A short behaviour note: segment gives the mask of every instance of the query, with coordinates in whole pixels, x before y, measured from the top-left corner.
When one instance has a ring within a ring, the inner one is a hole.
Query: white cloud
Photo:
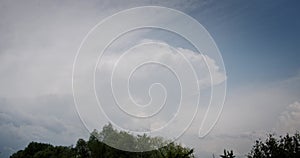
[[[278,119],[279,119],[278,123],[277,124],[277,128],[280,132],[285,133],[295,133],[295,132],[300,130],[300,103],[297,101],[287,106],[285,110],[281,113]]]
[[[95,1],[87,3],[79,1],[60,2],[52,1],[1,1],[0,10],[0,35],[0,96],[6,98],[0,101],[0,149],[10,151],[23,148],[30,141],[35,140],[58,144],[71,145],[80,136],[87,134],[77,115],[70,97],[71,91],[71,76],[73,60],[80,42],[90,28],[107,16],[120,10],[141,5],[161,5],[181,10],[190,10],[194,8],[198,9],[207,2],[177,0],[173,1],[142,1],[138,0],[128,1]],[[211,135],[214,139],[208,139],[202,143],[197,137],[200,118],[193,123],[187,134],[192,136],[186,138],[185,143],[202,151],[220,153],[222,149],[231,143],[233,148],[241,149],[239,153],[245,153],[252,142],[247,136],[258,137],[262,134],[251,134],[252,132],[272,130],[279,119],[278,128],[284,132],[299,129],[299,101],[285,107],[289,103],[299,99],[299,76],[290,83],[274,83],[271,88],[264,85],[252,85],[236,91],[229,94],[221,119]],[[210,79],[203,61],[204,57],[213,71],[214,84],[217,85],[223,82],[226,78],[212,58],[208,56],[202,56],[187,49],[175,47],[180,51],[199,69],[200,86],[206,87],[210,85]],[[152,71],[151,79],[175,77],[158,67],[148,67],[134,76],[137,82],[132,86],[135,99],[142,104],[150,100],[147,91],[149,87],[144,81],[145,77],[149,77]],[[156,57],[170,64],[177,64],[181,59],[180,55],[164,56],[158,52]],[[144,124],[142,128],[157,128],[163,120],[167,120],[171,117],[161,117],[152,123]],[[112,53],[105,57],[106,66],[113,64],[117,57],[118,53]],[[116,120],[122,121],[130,127],[135,125],[119,116]],[[175,81],[167,80],[170,88],[169,94],[176,91],[172,85]],[[126,59],[130,61],[140,58],[142,55]],[[164,115],[171,114],[175,111],[171,108]],[[153,98],[159,97],[157,93],[153,93]],[[176,92],[172,96],[176,98]],[[161,90],[157,88],[154,92]],[[193,113],[189,111],[186,115]],[[174,102],[179,101],[174,98]],[[49,94],[53,94],[52,98]]]
[[[1,128],[0,134],[1,142],[0,144],[1,156],[9,156],[2,150],[19,149],[23,148],[30,141],[35,140],[46,141],[51,143],[68,145],[74,142],[79,133],[85,130],[77,116],[72,100],[69,98],[71,93],[71,77],[73,60],[79,45],[82,39],[91,28],[105,17],[115,13],[120,10],[143,5],[161,5],[182,10],[188,10],[202,4],[197,1],[181,2],[183,1],[141,1],[137,0],[127,1],[117,1],[95,0],[88,3],[77,1],[63,1],[59,2],[53,1],[9,1],[3,0],[0,6],[0,72],[0,97],[3,97],[6,103],[2,102],[0,106]]]
[[[142,40],[145,44],[133,49],[125,55],[120,52],[110,52],[103,56],[98,67],[96,78],[96,86],[100,100],[104,100],[101,105],[108,106],[103,109],[109,111],[110,116],[115,117],[123,116],[116,114],[119,110],[112,97],[114,96],[106,94],[112,93],[112,87],[110,87],[112,73],[114,65],[116,67],[112,83],[114,88],[118,90],[115,95],[121,104],[125,106],[124,108],[130,112],[137,114],[142,113],[147,116],[156,111],[163,102],[164,96],[167,100],[162,112],[157,115],[161,122],[167,122],[175,114],[180,102],[180,84],[196,88],[197,84],[193,85],[193,76],[185,76],[177,79],[170,69],[158,64],[143,65],[134,71],[136,66],[146,61],[155,61],[167,65],[174,70],[177,75],[183,74],[189,69],[194,69],[196,74],[195,79],[199,81],[200,90],[202,92],[211,87],[211,77],[212,77],[214,86],[224,82],[226,78],[225,73],[220,70],[217,64],[213,59],[206,55],[203,55],[188,49],[178,48],[173,48],[166,43],[162,43],[162,41],[150,40]],[[189,94],[185,94],[186,97],[190,98],[181,103],[183,106],[183,110],[187,111],[186,116],[191,115],[193,106],[189,105],[194,101],[190,101],[200,92],[193,89],[191,89]],[[132,101],[131,102],[127,89],[129,89],[135,101],[141,104],[146,104],[151,100],[153,104],[145,111],[138,111],[138,109]],[[153,83],[160,83],[166,88],[167,96],[164,95],[161,88],[157,87],[149,89]],[[135,121],[134,126],[145,125],[144,123],[138,124]],[[209,66],[213,76],[211,76],[208,70]],[[129,88],[127,86],[127,80],[130,79]],[[188,62],[193,67],[190,67],[185,63]],[[122,123],[123,123],[125,119],[119,119]],[[130,78],[130,74],[133,70],[134,72]],[[206,96],[208,101],[210,96]],[[124,55],[121,59],[121,55]],[[153,121],[157,121],[155,118]]]
[[[299,101],[295,102],[299,97],[299,80],[299,76],[295,76],[281,81],[257,85],[252,84],[234,89],[229,91],[220,119],[214,129],[205,138],[199,139],[195,139],[197,134],[198,122],[201,121],[201,117],[197,118],[185,135],[180,140],[189,146],[193,146],[197,148],[196,153],[199,155],[204,155],[211,156],[211,153],[222,153],[223,149],[233,149],[235,153],[240,153],[239,157],[244,157],[250,150],[255,141],[259,138],[264,139],[267,133],[286,134],[286,132],[294,133],[297,128],[299,131]],[[289,105],[290,102],[294,103]]]
[[[137,62],[146,58],[150,59],[154,61],[159,61],[164,64],[171,66],[183,64],[185,62],[183,55],[187,60],[193,67],[198,78],[199,86],[201,86],[201,89],[205,88],[210,87],[212,83],[211,80],[213,81],[213,86],[222,83],[226,80],[226,76],[224,72],[220,69],[218,64],[212,58],[207,55],[201,54],[188,49],[177,47],[179,48],[174,48],[166,43],[162,41],[145,39],[142,39],[140,44],[145,43],[159,43],[156,45],[150,45],[132,50],[135,51],[130,53],[134,55],[126,55],[122,60],[124,61],[124,65],[119,71],[124,73],[121,77],[126,78],[125,73],[132,71],[129,65],[134,62]],[[121,52],[115,53],[110,52],[101,59],[99,67],[105,67],[101,69],[107,72],[111,72],[114,66],[122,53]],[[146,67],[143,71],[139,72],[139,79],[143,80],[149,77],[148,71],[155,71],[157,76],[163,76],[166,70],[159,66],[157,67],[146,66]],[[160,44],[166,45],[168,47],[161,47]],[[179,73],[184,71],[184,67],[178,72]],[[211,72],[209,72],[208,67],[210,68]]]

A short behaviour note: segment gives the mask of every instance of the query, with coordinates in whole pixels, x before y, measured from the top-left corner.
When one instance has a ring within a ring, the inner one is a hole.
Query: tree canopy
[[[164,140],[159,137],[150,137],[146,135],[142,135],[134,136],[127,132],[122,131],[118,131],[113,128],[111,124],[107,124],[109,125],[104,126],[101,132],[94,130],[87,141],[83,139],[78,139],[75,147],[54,146],[49,144],[42,143],[32,142],[23,150],[21,150],[13,154],[10,158],[103,158],[116,158],[114,157],[123,158],[138,158],[142,157],[157,158],[189,158],[194,157],[194,153],[193,149],[181,146],[180,144]],[[143,149],[149,149],[149,147],[153,148],[154,150],[143,152],[130,152],[110,147],[106,143],[117,145],[124,147],[125,146],[129,149],[133,149],[133,148],[142,150]],[[165,147],[156,148],[160,146],[165,143]]]
[[[262,139],[256,140],[256,141],[250,152],[247,156],[249,158],[299,158],[300,156],[300,136],[298,132],[294,133],[296,134],[292,135],[287,134],[284,136],[279,136],[279,138],[276,138],[274,134],[269,134],[267,139],[264,141],[260,140]]]
[[[23,150],[17,152],[10,156],[10,158],[116,158],[143,158],[194,158],[194,150],[183,146],[177,143],[166,140],[160,137],[152,137],[145,135],[133,135],[127,132],[115,130],[110,123],[104,126],[101,132],[94,130],[90,135],[89,140],[79,139],[78,140],[75,147],[71,146],[54,146],[50,144],[34,142],[32,142]],[[257,139],[255,143],[249,153],[245,156],[249,158],[300,158],[300,135],[297,131],[294,135],[288,135],[276,137],[274,134],[269,134],[266,140]],[[224,150],[224,153],[219,158],[236,158],[232,150]],[[112,144],[116,147],[126,147],[126,150],[120,150],[112,147],[106,144]],[[132,149],[145,152],[128,152],[133,150]],[[144,149],[150,149],[154,149],[149,151],[144,151]]]

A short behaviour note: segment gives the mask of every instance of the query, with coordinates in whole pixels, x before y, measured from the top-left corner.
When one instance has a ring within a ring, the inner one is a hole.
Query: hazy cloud
[[[72,76],[72,66],[75,55],[82,39],[91,28],[105,17],[124,9],[144,5],[160,5],[188,12],[204,12],[201,17],[217,23],[215,26],[222,27],[219,23],[223,24],[227,19],[217,15],[220,20],[210,19],[211,12],[223,15],[227,8],[233,10],[230,5],[225,5],[225,10],[220,4],[215,10],[210,10],[213,2],[209,0],[170,1],[150,0],[143,1],[137,0],[122,1],[112,0],[92,0],[87,3],[82,1],[15,1],[5,0],[0,2],[0,119],[0,157],[7,157],[12,153],[23,148],[31,141],[40,141],[60,145],[73,145],[78,137],[87,137],[88,133],[77,115],[72,96],[71,82]],[[255,76],[249,80],[254,82],[238,88],[229,87],[225,108],[217,125],[207,138],[197,139],[199,127],[203,117],[203,108],[189,130],[180,140],[189,146],[194,147],[198,155],[210,157],[212,153],[221,153],[224,147],[232,149],[239,155],[247,153],[254,139],[264,136],[266,131],[292,132],[299,129],[300,115],[299,95],[300,84],[299,75],[285,79],[280,79],[276,82],[255,83]],[[203,61],[204,57],[208,64],[212,68],[215,86],[224,82],[227,78],[215,62],[213,57],[201,55],[190,49],[178,46],[174,46],[177,50],[182,52],[195,66],[199,68],[200,84],[208,89],[211,82]],[[150,98],[148,94],[149,83],[161,77],[167,79],[175,76],[156,66],[142,69],[132,78],[137,82],[133,85],[134,98],[140,103],[147,103]],[[141,128],[156,128],[171,117],[161,116]],[[176,54],[164,58],[162,51],[153,54],[171,64],[177,64],[180,57]],[[177,80],[167,80],[166,84],[170,89],[169,94],[174,97],[172,104],[178,101],[175,86]],[[117,58],[120,52],[114,52],[104,57],[105,65],[109,67]],[[134,128],[130,119],[127,123],[120,117],[116,117],[116,121],[123,122],[125,126]],[[171,106],[163,114],[171,114],[175,111]],[[240,9],[231,17],[237,17],[245,10]],[[153,93],[153,97],[159,97],[159,93]],[[210,100],[204,99],[201,103],[205,104]],[[131,61],[135,58],[127,58],[126,61]],[[144,55],[140,54],[134,57],[139,58]],[[158,87],[154,92],[161,91]],[[189,110],[186,115],[194,112]],[[226,33],[221,35],[230,35],[230,32]],[[244,25],[236,25],[241,28]],[[133,41],[137,37],[131,37]],[[207,98],[204,93],[202,97]]]
[[[278,119],[279,119],[277,126],[277,129],[281,131],[283,133],[293,133],[300,130],[300,103],[297,101],[287,106],[285,110],[281,113]]]

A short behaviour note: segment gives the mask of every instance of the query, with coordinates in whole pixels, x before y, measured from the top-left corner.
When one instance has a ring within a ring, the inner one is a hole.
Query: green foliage
[[[121,131],[120,132],[114,129],[113,128],[111,124],[107,124],[109,125],[104,126],[102,131],[99,133],[96,131],[93,132],[92,135],[99,139],[102,142],[109,145],[117,148],[120,149],[128,151],[137,151],[154,150],[160,147],[168,144],[168,142],[159,137],[150,137],[145,134],[144,135],[140,135],[134,136],[127,132]]]
[[[23,150],[17,152],[10,156],[10,158],[116,158],[114,157],[121,158],[190,158],[194,157],[194,150],[173,142],[167,141],[159,137],[150,137],[146,135],[138,135],[136,136],[124,131],[119,131],[113,128],[111,124],[109,124],[104,126],[101,132],[94,130],[87,141],[83,139],[78,139],[75,147],[71,146],[67,147],[63,146],[54,146],[50,144],[32,142]],[[250,152],[247,156],[249,158],[300,158],[300,135],[297,131],[293,136],[288,135],[276,137],[274,134],[269,134],[265,142],[260,139],[256,141]],[[224,150],[224,154],[219,156],[222,158],[236,158],[232,150],[228,151]],[[125,145],[125,151],[110,147],[105,143],[107,143],[116,147],[124,147]],[[148,149],[152,149],[154,150],[143,152],[128,152],[127,150],[133,150],[144,151]]]
[[[193,149],[185,148],[184,148],[181,146],[172,142],[173,143],[168,144],[168,145],[158,149],[159,153],[160,153],[161,157],[166,158],[187,158],[194,157],[193,154]]]
[[[77,142],[75,149],[76,149],[76,157],[79,158],[89,158],[91,157],[91,153],[89,148],[88,147],[87,142],[86,144],[85,140],[81,139],[80,138]]]
[[[78,140],[75,147],[51,146],[53,145],[48,144],[32,142],[23,150],[21,150],[13,154],[10,158],[116,158],[140,158],[144,157],[151,158],[189,158],[193,157],[193,149],[185,148],[178,144],[171,142],[165,141],[159,137],[150,137],[146,135],[142,135],[134,136],[127,132],[122,131],[118,131],[113,128],[111,124],[106,125],[101,132],[94,130],[91,134],[88,141],[81,139]],[[156,149],[151,151],[143,152],[131,152],[115,149],[105,144],[107,143],[113,145],[117,147],[125,146],[127,150],[138,149],[139,151],[143,151],[143,149]],[[159,149],[158,147],[163,145],[167,145]]]
[[[261,139],[257,140],[251,151],[248,155],[248,158],[299,158],[300,156],[300,136],[298,132],[296,132],[295,135],[291,136],[287,133],[284,137],[280,136],[279,138],[276,138],[274,134],[269,134],[267,139],[263,142]]]
[[[16,153],[15,153],[9,158],[70,158],[75,157],[72,147],[68,147],[58,146],[55,147],[49,144],[33,142],[32,142],[23,150],[21,150]]]

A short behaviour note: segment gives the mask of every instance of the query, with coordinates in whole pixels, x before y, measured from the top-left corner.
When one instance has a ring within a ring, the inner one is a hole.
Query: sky
[[[208,54],[201,55],[187,42],[172,33],[159,30],[144,29],[134,32],[130,32],[118,39],[107,51],[97,66],[95,75],[97,96],[111,120],[126,129],[136,130],[155,129],[172,117],[178,107],[179,97],[178,81],[168,68],[152,65],[139,68],[132,76],[129,88],[133,93],[132,98],[143,106],[150,102],[152,106],[142,113],[134,108],[127,106],[132,104],[125,93],[127,87],[123,86],[136,59],[145,60],[150,56],[152,60],[161,61],[174,67],[179,76],[189,72],[182,57],[173,51],[181,52],[196,68],[196,76],[200,77],[201,104],[208,105],[207,95],[211,92],[211,87],[220,88],[217,94],[225,95],[222,90],[227,82],[226,96],[224,107],[216,126],[203,138],[198,139],[198,134],[205,107],[200,107],[199,113],[185,134],[180,137],[178,141],[195,149],[196,156],[207,157],[220,154],[224,148],[233,150],[238,157],[242,157],[249,152],[252,145],[256,139],[265,137],[266,133],[273,132],[278,134],[293,133],[300,128],[300,29],[300,21],[298,17],[300,8],[300,3],[295,0],[237,1],[192,0],[186,1],[175,0],[171,1],[138,0],[120,1],[113,0],[69,1],[16,1],[0,0],[0,7],[0,146],[0,157],[6,158],[11,154],[23,148],[31,141],[47,142],[56,145],[68,145],[75,144],[78,138],[88,138],[90,130],[108,122],[104,119],[98,119],[99,114],[81,104],[74,105],[72,87],[72,77],[73,63],[80,45],[87,33],[103,19],[122,10],[134,7],[154,5],[172,8],[181,11],[197,20],[209,33],[218,47],[224,63],[224,70],[220,60]],[[141,116],[150,115],[165,98],[170,98],[165,101],[166,108],[162,108],[161,113],[145,123],[138,119],[125,119],[121,113],[117,113],[112,103],[112,96],[105,90],[112,90],[108,83],[113,71],[112,67],[126,48],[141,43],[149,43],[138,48],[134,48],[121,60],[114,74],[115,92],[124,108],[130,113]],[[189,120],[195,106],[191,106],[185,106],[175,125],[157,135],[165,135],[172,131],[171,137],[177,135],[182,129],[178,130],[181,124],[186,125]],[[184,77],[182,81],[183,85],[191,87],[194,82],[193,77]],[[164,21],[164,17],[151,18],[158,24],[167,24],[171,21]],[[220,107],[217,102],[214,110],[212,106],[212,114],[208,118],[212,121]],[[152,83],[162,83],[168,92],[166,96],[161,85],[155,85],[148,91]],[[85,94],[85,85],[78,84],[79,94]],[[191,93],[185,97],[192,97],[198,93],[197,89],[190,88]],[[214,85],[209,78],[208,67],[214,74]],[[192,99],[187,99],[182,103],[190,105]],[[107,29],[107,33],[113,32]]]

